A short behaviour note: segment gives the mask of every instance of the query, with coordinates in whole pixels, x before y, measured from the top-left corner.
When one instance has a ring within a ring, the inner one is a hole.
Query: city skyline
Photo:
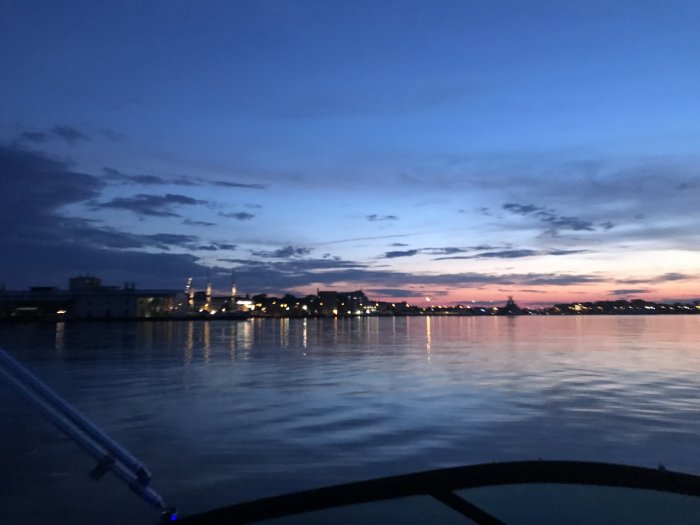
[[[699,109],[700,5],[692,2],[373,2],[285,2],[269,1],[98,5],[88,2],[5,2],[0,9],[0,62],[7,80],[0,87],[0,178],[3,183],[0,282],[11,288],[61,284],[80,272],[101,276],[105,281],[181,289],[187,276],[203,282],[210,271],[216,289],[227,290],[233,270],[241,293],[312,294],[318,289],[363,290],[378,300],[419,302],[428,296],[440,304],[501,301],[512,295],[523,305],[638,298],[653,301],[691,301],[700,298],[698,221],[700,217]]]

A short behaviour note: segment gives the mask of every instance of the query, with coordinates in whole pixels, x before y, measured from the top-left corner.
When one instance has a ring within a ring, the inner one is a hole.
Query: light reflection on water
[[[622,462],[700,473],[700,397],[698,393],[700,317],[627,317],[497,318],[399,318],[218,321],[0,326],[0,344],[22,360],[64,396],[143,460],[154,473],[154,486],[186,512],[297,489],[442,466],[513,459],[577,459]],[[11,484],[0,485],[0,502],[17,524],[28,511],[71,515],[70,523],[89,523],[105,508],[121,508],[121,521],[152,523],[152,513],[126,491],[106,479],[97,484],[84,480],[92,463],[2,387],[0,391],[0,415],[7,424],[0,437],[0,472],[14,472]],[[36,499],[48,500],[47,510],[36,511]]]

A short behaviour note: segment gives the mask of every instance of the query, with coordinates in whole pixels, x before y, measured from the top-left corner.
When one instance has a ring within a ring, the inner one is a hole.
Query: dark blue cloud
[[[508,249],[506,250],[497,250],[480,252],[472,255],[440,257],[433,260],[448,260],[471,259],[485,259],[494,258],[511,259],[547,255],[560,256],[583,253],[590,253],[590,250],[563,250],[559,249],[545,250],[521,249]]]
[[[73,171],[67,162],[51,158],[46,155],[13,147],[0,146],[0,175],[3,186],[0,195],[2,202],[0,209],[0,217],[4,213],[17,214],[30,223],[34,217],[45,217],[65,205],[84,201],[97,197],[105,186],[104,182],[97,177]],[[11,226],[8,222],[4,222],[2,227]]]
[[[372,288],[364,291],[371,297],[374,294],[385,297],[394,297],[398,298],[409,297],[424,297],[426,293],[414,291],[410,289],[404,288]]]
[[[385,215],[371,214],[366,216],[366,219],[371,222],[382,221],[393,221],[398,220],[398,217],[394,215]]]
[[[85,141],[89,141],[91,139],[86,134],[72,127],[68,126],[56,126],[51,129],[51,134],[56,137],[61,139],[71,144],[81,140]]]
[[[90,137],[86,134],[73,127],[64,125],[57,125],[46,131],[27,131],[23,132],[17,137],[16,142],[21,143],[29,143],[39,144],[47,142],[51,140],[56,139],[63,141],[71,145],[79,141],[89,141]]]
[[[432,255],[449,255],[457,253],[463,253],[467,251],[467,249],[456,247],[439,247],[435,248],[431,247],[421,249],[421,253]]]
[[[416,249],[400,251],[390,251],[385,253],[382,258],[388,259],[404,257],[409,257],[414,256],[420,253],[420,250]]]
[[[210,183],[215,186],[235,188],[256,189],[266,189],[266,186],[262,184],[252,183],[245,183],[225,181],[217,180]]]
[[[210,180],[199,177],[182,176],[164,177],[155,175],[143,174],[126,174],[113,168],[108,167],[104,167],[103,171],[107,179],[112,181],[140,185],[169,185],[192,186],[214,186],[231,188],[254,189],[266,189],[266,185],[255,183],[243,183],[234,181],[216,180]],[[250,207],[260,207],[257,205],[250,205]]]
[[[428,247],[424,248],[407,250],[397,250],[384,253],[381,257],[387,259],[414,256],[420,254],[436,255],[460,253],[467,251],[467,249],[456,247]],[[407,246],[406,244],[398,243],[394,243],[390,246]]]
[[[204,275],[207,269],[197,263],[197,258],[189,254],[153,253],[131,250],[121,250],[97,248],[84,243],[67,241],[38,243],[24,242],[0,242],[0,246],[4,249],[11,248],[12,252],[3,262],[0,267],[7,283],[21,286],[36,285],[65,286],[69,277],[73,276],[82,271],[87,271],[102,278],[106,282],[120,283],[126,281],[136,281],[141,288],[164,287],[169,288],[179,284],[179,280],[190,275]],[[49,266],[44,263],[48,260],[52,261]]]
[[[655,291],[651,289],[645,289],[641,288],[639,289],[619,289],[609,291],[612,295],[616,295],[620,296],[625,295],[633,295],[649,293]]]
[[[583,231],[595,231],[595,228],[591,222],[574,217],[562,216],[549,216],[541,218],[542,221],[550,225],[550,227],[548,231],[554,233],[560,230]]]
[[[215,223],[206,221],[202,221],[189,219],[184,219],[182,222],[183,225],[196,226],[214,226],[217,224]]]
[[[561,230],[570,231],[595,231],[596,229],[591,221],[584,220],[573,216],[562,216],[558,215],[552,210],[531,204],[506,203],[501,207],[505,210],[518,215],[525,216],[530,216],[535,218],[546,226],[545,233],[552,235],[557,235]],[[607,230],[613,226],[609,222]]]
[[[619,284],[639,284],[662,283],[684,280],[695,279],[696,276],[674,272],[664,274],[645,278],[618,279],[615,282]]]
[[[320,259],[304,259],[272,261],[237,259],[221,259],[222,261],[236,264],[236,273],[240,282],[246,282],[253,290],[269,293],[276,293],[280,290],[288,290],[311,285],[334,286],[338,283],[357,282],[364,283],[364,289],[405,289],[419,287],[434,289],[446,289],[462,287],[475,287],[491,285],[530,287],[543,286],[577,286],[597,283],[605,281],[601,277],[593,275],[548,273],[510,274],[467,273],[429,275],[411,272],[401,272],[384,269],[371,268],[364,264],[353,261]],[[426,291],[420,291],[418,295],[424,295]]]
[[[410,234],[395,234],[391,235],[369,236],[357,237],[353,237],[334,240],[323,243],[325,245],[338,244],[351,242],[371,240],[376,240],[389,239],[410,237]]]
[[[171,246],[177,246],[191,249],[197,241],[197,237],[189,235],[164,233],[157,233],[159,234],[144,235],[142,238],[152,241],[156,246],[162,249],[169,250]]]
[[[145,216],[168,217],[180,217],[179,213],[174,213],[173,208],[177,206],[191,206],[195,205],[206,204],[206,201],[200,200],[184,195],[168,193],[164,195],[140,194],[130,197],[118,197],[106,202],[96,202],[92,204],[93,209],[106,208],[127,210],[139,215]]]
[[[173,183],[159,176],[143,174],[129,175],[124,174],[119,171],[109,167],[105,167],[103,170],[106,179],[110,181],[114,181],[137,184],[138,185],[163,185]]]
[[[491,245],[485,244],[481,244],[483,245],[470,246],[469,249],[475,251],[492,251],[496,250],[510,247],[511,246],[507,244],[503,246],[499,247]]]
[[[204,270],[196,262],[196,256],[185,254],[157,254],[138,251],[146,248],[165,249],[186,245],[194,237],[166,234],[140,235],[116,230],[94,221],[61,215],[60,211],[65,205],[91,201],[97,198],[106,185],[102,178],[73,171],[67,162],[53,159],[41,153],[0,145],[0,178],[3,182],[4,191],[0,193],[0,222],[3,226],[3,234],[0,238],[0,250],[4,255],[0,260],[0,279],[11,285],[26,286],[32,284],[64,285],[69,277],[80,271],[88,271],[112,281],[136,280],[149,286],[167,286],[172,280]]]
[[[693,275],[679,273],[675,272],[671,272],[658,276],[654,278],[653,282],[663,282],[684,280],[693,279],[697,279],[697,276]]]
[[[534,250],[526,249],[521,249],[517,250],[508,250],[489,252],[484,252],[474,255],[473,258],[515,258],[530,257],[538,254],[538,252]]]
[[[546,209],[541,207],[536,206],[531,204],[525,205],[514,203],[504,203],[502,208],[513,213],[521,215],[529,215],[537,213],[546,213]]]
[[[575,254],[587,253],[591,253],[591,250],[583,249],[571,249],[567,250],[561,249],[554,249],[544,252],[548,255],[561,256]]]
[[[522,278],[522,284],[531,285],[542,285],[565,286],[599,283],[606,280],[598,276],[575,274],[546,274],[542,275],[532,274],[528,274]]]
[[[290,245],[273,251],[251,251],[251,255],[256,257],[271,258],[283,258],[283,259],[295,257],[299,257],[310,254],[313,249],[302,247],[294,247]]]
[[[219,215],[226,218],[231,218],[235,219],[239,221],[245,221],[253,219],[256,215],[246,212],[220,212]]]

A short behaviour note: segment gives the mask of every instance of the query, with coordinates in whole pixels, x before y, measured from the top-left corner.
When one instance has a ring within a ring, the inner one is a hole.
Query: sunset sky
[[[315,293],[317,289],[363,290],[373,299],[442,303],[504,301],[509,294],[522,304],[605,299],[694,300],[700,297],[700,1],[329,1],[121,2],[8,0],[0,3],[0,222],[0,281],[10,290],[39,284],[65,287],[69,276],[91,273],[110,285],[134,280],[139,288],[182,288],[188,276],[201,289],[209,268],[216,289],[227,289],[234,269],[240,293]]]

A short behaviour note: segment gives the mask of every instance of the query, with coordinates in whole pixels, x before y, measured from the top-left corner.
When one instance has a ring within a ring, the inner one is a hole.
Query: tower
[[[194,304],[194,291],[192,287],[192,277],[188,277],[184,290],[184,293],[187,298],[188,304],[191,308]]]
[[[210,271],[208,268],[207,272],[207,276],[206,295],[206,308],[208,311],[211,300],[212,288]]]

